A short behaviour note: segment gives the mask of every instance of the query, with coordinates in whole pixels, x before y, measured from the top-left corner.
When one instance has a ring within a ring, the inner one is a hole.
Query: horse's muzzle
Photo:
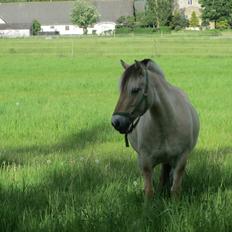
[[[114,115],[113,114],[111,122],[113,127],[118,131],[123,134],[127,133],[128,130],[130,126],[130,119],[128,117],[121,115],[116,115],[118,114]]]

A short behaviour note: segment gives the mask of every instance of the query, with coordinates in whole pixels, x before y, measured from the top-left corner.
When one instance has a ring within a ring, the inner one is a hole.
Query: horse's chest
[[[148,160],[154,165],[156,165],[160,163],[169,163],[171,164],[175,162],[175,161],[181,153],[181,147],[177,142],[175,138],[170,138],[166,136],[164,139],[158,130],[155,135],[141,138],[139,136],[137,133],[132,133],[131,137],[130,135],[130,140],[131,144],[135,151],[139,154],[140,158]]]

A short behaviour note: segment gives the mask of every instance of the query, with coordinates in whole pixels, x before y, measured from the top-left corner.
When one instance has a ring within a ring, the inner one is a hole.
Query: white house
[[[0,23],[0,37],[26,37],[30,36],[30,25],[26,24],[8,24],[4,22],[5,23]]]
[[[41,34],[77,35],[83,34],[83,29],[75,25],[71,21],[71,13],[74,5],[74,1],[59,1],[57,2],[34,2],[12,3],[0,3],[0,36],[9,37],[23,37],[30,36],[30,30],[33,20],[37,20],[41,25]],[[120,16],[133,15],[133,0],[92,0],[93,5],[96,7],[100,15],[99,21],[95,24],[88,28],[88,33],[91,34],[93,33],[99,35],[111,33],[115,30],[116,21]]]
[[[83,33],[83,29],[75,25],[69,24],[70,25],[65,24],[67,25],[42,25],[41,28],[41,32],[46,34],[47,33],[52,33],[56,34],[57,33],[61,35],[82,35]],[[88,30],[88,34],[95,34],[100,35],[111,34],[115,31],[116,23],[112,22],[99,22],[95,24],[94,23],[93,27],[89,27]]]
[[[95,24],[93,28],[90,29],[88,33],[92,34],[95,33],[98,35],[102,35],[111,34],[115,31],[116,23],[112,22],[100,22],[96,24]]]

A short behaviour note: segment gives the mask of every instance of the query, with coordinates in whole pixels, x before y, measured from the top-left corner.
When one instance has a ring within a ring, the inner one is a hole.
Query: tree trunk
[[[84,35],[87,35],[88,31],[89,30],[85,27],[84,26],[83,31]]]
[[[156,26],[158,30],[160,27],[160,21],[158,11],[159,10],[158,1],[156,0],[155,3],[156,8],[155,6],[156,10],[155,8],[156,13],[155,11],[156,15]]]

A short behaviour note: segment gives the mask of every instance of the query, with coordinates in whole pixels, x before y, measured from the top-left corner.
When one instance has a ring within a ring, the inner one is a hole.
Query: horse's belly
[[[173,145],[171,146],[167,143],[166,143],[159,149],[156,148],[158,147],[154,147],[148,150],[151,150],[142,154],[145,156],[149,156],[151,160],[153,166],[154,166],[161,163],[168,163],[172,166],[175,166],[176,161],[177,161],[182,154],[183,152],[183,148]]]
[[[173,166],[175,166],[176,161],[182,153],[184,149],[183,147],[178,145],[173,141],[170,144],[167,140],[163,143],[156,143],[154,139],[154,143],[150,143],[149,145],[145,143],[141,143],[141,144],[136,143],[136,137],[131,136],[130,138],[130,142],[134,150],[138,153],[139,157],[139,162],[142,163],[148,164],[154,167],[155,166],[161,163],[168,163]]]

